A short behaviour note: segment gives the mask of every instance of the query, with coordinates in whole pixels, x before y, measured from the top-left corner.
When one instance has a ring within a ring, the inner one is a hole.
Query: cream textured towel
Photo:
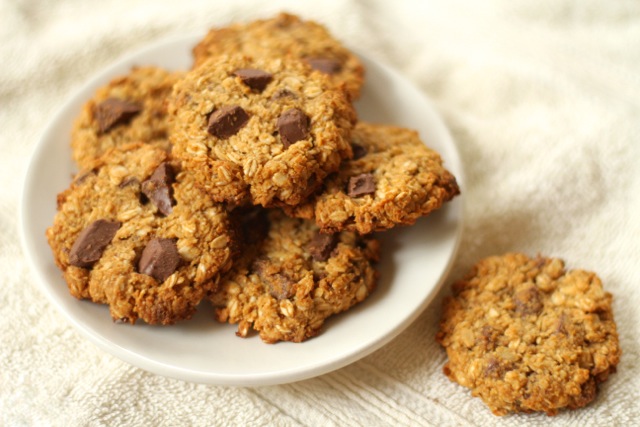
[[[253,1],[145,0],[61,1],[7,0],[0,2],[0,183],[0,273],[0,426],[56,425],[63,426],[107,425],[164,426],[198,425],[357,426],[398,425],[638,425],[640,421],[640,267],[640,2],[633,0],[603,1],[539,0],[443,1]],[[80,336],[39,290],[19,246],[17,219],[22,177],[42,129],[67,98],[89,78],[119,56],[163,37],[204,31],[211,26],[271,16],[283,9],[326,24],[337,38],[400,70],[433,99],[458,144],[466,175],[464,194],[465,227],[461,248],[444,291],[413,325],[388,345],[352,365],[320,377],[287,385],[255,388],[236,388],[191,384],[151,374],[117,360]],[[589,407],[550,418],[540,414],[494,417],[479,399],[441,374],[446,355],[434,341],[442,297],[451,281],[461,276],[480,258],[509,251],[563,257],[569,266],[597,271],[613,297],[623,354],[620,365]]]

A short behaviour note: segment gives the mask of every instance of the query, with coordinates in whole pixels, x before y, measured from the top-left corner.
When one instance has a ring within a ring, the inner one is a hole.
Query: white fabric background
[[[640,2],[592,0],[383,1],[294,1],[104,0],[96,3],[82,0],[0,0],[0,275],[0,424],[9,426],[48,425],[73,426],[98,425],[270,425],[365,426],[388,425],[630,425],[640,423],[640,348],[639,341],[640,269]],[[443,376],[444,353],[434,341],[442,294],[402,335],[380,350],[358,362],[328,375],[288,385],[256,388],[217,387],[187,383],[150,374],[114,358],[81,337],[41,294],[20,249],[17,223],[22,177],[40,133],[62,103],[95,73],[121,55],[164,37],[194,32],[235,21],[267,17],[284,9],[326,24],[336,37],[397,68],[432,98],[456,139],[466,171],[464,237],[449,283],[482,257],[514,250],[563,257],[569,266],[595,270],[614,297],[614,311],[624,353],[617,373],[610,378],[590,407],[548,419],[544,414],[494,417],[481,401]]]

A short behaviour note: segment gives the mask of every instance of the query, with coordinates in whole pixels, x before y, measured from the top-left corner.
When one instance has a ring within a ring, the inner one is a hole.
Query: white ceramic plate
[[[56,194],[68,187],[75,167],[70,158],[69,137],[73,120],[96,89],[118,75],[127,73],[133,65],[154,65],[170,69],[188,69],[191,64],[191,49],[200,36],[189,36],[158,43],[118,61],[90,81],[64,105],[45,130],[34,152],[25,178],[21,214],[23,247],[44,293],[80,332],[100,347],[127,362],[151,372],[188,381],[224,385],[255,386],[291,382],[323,374],[358,360],[384,345],[406,328],[428,305],[445,279],[458,247],[462,226],[462,199],[458,197],[437,212],[411,227],[380,233],[383,244],[383,259],[380,265],[381,276],[377,290],[369,299],[347,312],[329,319],[320,335],[301,344],[286,343],[264,344],[257,335],[244,339],[235,336],[236,326],[213,322],[211,307],[203,305],[194,318],[170,327],[153,327],[140,322],[134,326],[112,323],[107,307],[72,298],[53,258],[45,238],[45,229],[51,225],[56,209]],[[462,172],[459,157],[448,131],[428,100],[413,85],[394,70],[361,55],[367,70],[367,81],[357,108],[361,120],[402,126],[417,129],[425,142],[442,154],[447,168],[462,182]]]

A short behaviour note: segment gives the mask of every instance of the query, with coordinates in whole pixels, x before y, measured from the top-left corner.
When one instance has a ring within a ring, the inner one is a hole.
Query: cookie
[[[398,225],[411,225],[419,218],[439,208],[460,192],[455,177],[444,168],[442,159],[438,153],[424,145],[415,131],[403,128],[359,122],[352,133],[353,159],[346,160],[337,173],[327,178],[321,191],[302,204],[284,208],[288,215],[315,220],[324,232],[335,232],[344,230],[355,231],[363,234],[388,229]]]
[[[331,35],[325,27],[313,21],[306,21],[288,13],[282,13],[274,18],[254,21],[249,23],[238,23],[222,28],[214,28],[193,48],[194,60],[194,67],[198,67],[210,57],[221,54],[240,53],[254,57],[274,58],[290,55],[305,61],[312,67],[328,75],[334,84],[343,85],[353,101],[359,98],[364,78],[364,68],[360,60]]]
[[[210,299],[217,308],[216,317],[218,321],[238,324],[237,336],[246,337],[251,329],[258,331],[262,340],[267,343],[282,341],[301,342],[318,334],[326,318],[346,310],[365,299],[375,288],[377,275],[374,265],[379,257],[379,243],[372,237],[360,236],[355,233],[320,234],[316,225],[310,221],[286,217],[280,210],[258,213],[244,228],[251,230],[250,243],[235,262],[232,270],[221,279],[219,289]]]
[[[452,297],[446,300],[437,339],[446,350],[449,359],[443,371],[451,380],[471,389],[473,396],[480,397],[497,416],[513,412],[528,412],[541,411],[553,416],[562,408],[574,409],[585,406],[594,399],[599,384],[615,371],[621,355],[616,328],[612,312],[612,295],[604,290],[601,282],[595,273],[579,270],[565,270],[563,260],[543,257],[529,258],[521,253],[487,258],[479,262],[465,279],[454,284]]]
[[[135,142],[143,142],[169,150],[168,126],[165,101],[175,83],[182,73],[174,73],[153,67],[132,68],[130,73],[115,79],[105,86],[98,89],[93,98],[85,104],[74,124],[71,141],[72,156],[81,169],[89,167],[90,163],[109,149],[124,144]]]
[[[351,156],[349,134],[356,120],[355,110],[342,91],[331,85],[326,76],[313,70],[299,60],[275,58],[252,58],[241,56],[217,56],[188,73],[184,79],[175,84],[169,107],[172,120],[170,136],[173,146],[173,154],[185,162],[185,167],[194,171],[196,178],[214,200],[239,205],[250,203],[267,207],[299,203],[319,187],[327,174],[337,170],[342,159]]]
[[[139,318],[150,324],[169,324],[191,317],[200,301],[213,287],[220,274],[230,267],[236,241],[235,230],[224,206],[213,202],[195,185],[190,175],[173,164],[164,150],[147,144],[124,144],[118,149],[108,150],[100,160],[94,162],[91,170],[79,174],[69,188],[58,196],[58,211],[46,235],[57,265],[62,271],[71,294],[75,297],[109,305],[112,319],[132,324]]]

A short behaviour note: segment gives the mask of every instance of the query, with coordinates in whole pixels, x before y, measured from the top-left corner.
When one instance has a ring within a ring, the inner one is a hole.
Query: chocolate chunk
[[[171,185],[174,181],[174,173],[173,169],[169,163],[163,161],[155,170],[149,179],[145,180],[141,185],[141,190],[163,215],[167,216],[171,214],[174,201],[172,195],[172,187]]]
[[[120,222],[101,219],[95,221],[82,230],[71,248],[69,255],[69,263],[74,266],[84,268],[88,268],[98,261],[107,245],[111,242],[117,231],[122,226]]]
[[[324,234],[318,232],[313,238],[308,246],[308,250],[312,256],[314,260],[319,261],[325,261],[329,258],[331,253],[336,246],[338,242],[338,234]]]
[[[138,264],[138,269],[139,273],[150,276],[160,283],[163,282],[177,270],[181,259],[177,249],[176,243],[173,239],[155,238],[149,242],[143,251]]]
[[[97,121],[100,132],[105,132],[118,125],[126,123],[129,121],[142,110],[142,106],[139,104],[115,98],[109,98],[96,106],[95,111],[95,118]]]
[[[239,106],[224,106],[219,109],[214,111],[209,118],[207,131],[212,135],[221,139],[225,139],[236,134],[247,122],[249,119],[249,115]]]
[[[490,358],[487,363],[486,367],[485,368],[485,376],[492,376],[499,371],[500,365],[497,359],[493,358]]]
[[[484,325],[481,330],[481,334],[477,341],[480,346],[486,351],[490,351],[494,350],[497,345],[497,342],[499,334],[497,330],[492,327],[488,325]]]
[[[537,315],[543,310],[543,304],[541,300],[540,293],[534,284],[515,293],[514,297],[515,309],[516,313],[523,317],[529,315]]]
[[[361,159],[360,158],[364,157],[367,153],[367,152],[366,148],[361,145],[352,142],[353,160]]]
[[[296,283],[290,278],[286,274],[278,273],[268,277],[266,281],[269,287],[270,295],[279,300],[287,299],[291,297],[295,294],[293,285]]]
[[[279,89],[271,96],[270,100],[273,101],[278,100],[284,98],[289,98],[296,99],[297,97],[295,93],[287,89]]]
[[[270,264],[269,259],[265,257],[261,257],[253,261],[251,268],[252,271],[262,278],[264,278],[268,273],[269,266]]]
[[[90,177],[95,176],[96,174],[94,170],[83,170],[76,175],[73,180],[73,184],[77,186],[80,185]]]
[[[509,364],[505,364],[498,359],[494,358],[495,357],[490,357],[484,370],[484,376],[492,378],[502,378],[507,370],[509,370]]]
[[[568,330],[568,324],[569,320],[566,314],[563,311],[560,316],[557,323],[556,322],[555,332],[560,334],[569,335]]]
[[[270,73],[257,69],[238,69],[233,73],[240,78],[243,83],[252,89],[262,93],[268,83],[272,81],[273,77]]]
[[[260,278],[269,289],[270,294],[275,298],[279,300],[290,298],[295,294],[294,286],[296,282],[293,280],[286,274],[280,272],[279,267],[267,258],[259,258],[253,262],[251,268]]]
[[[298,141],[306,139],[309,135],[310,120],[306,114],[301,110],[297,108],[293,108],[288,110],[281,114],[277,121],[277,127],[283,144],[286,148]]]
[[[365,173],[350,178],[348,184],[347,192],[350,197],[357,197],[369,194],[375,193],[375,180],[373,174],[369,173]]]
[[[331,75],[340,72],[342,67],[339,61],[329,58],[306,58],[305,61],[314,69],[323,73]]]

